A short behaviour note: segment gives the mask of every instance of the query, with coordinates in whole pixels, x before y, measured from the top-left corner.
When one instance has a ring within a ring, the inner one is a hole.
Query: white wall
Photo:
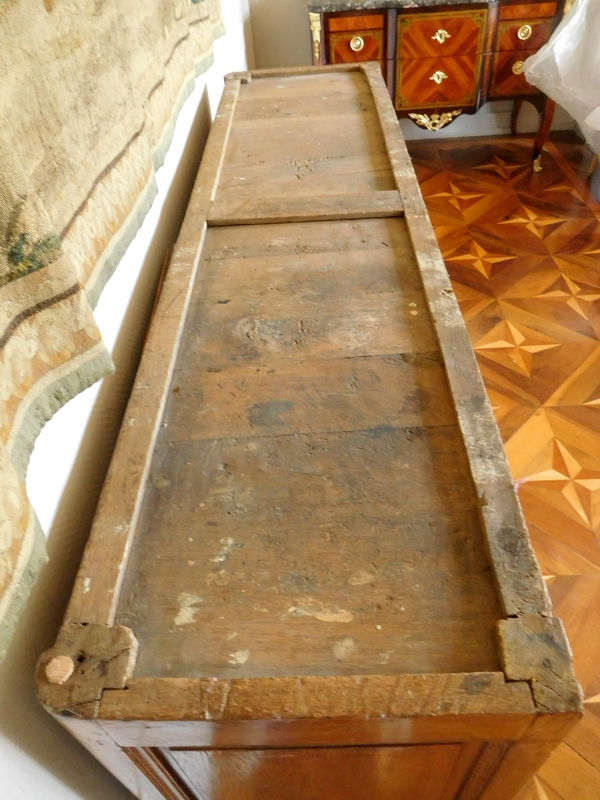
[[[118,371],[67,404],[42,430],[31,459],[27,480],[29,496],[48,536],[49,561],[33,591],[6,658],[0,665],[0,797],[4,800],[121,800],[131,795],[43,710],[34,694],[33,673],[38,655],[52,644],[63,615],[135,371],[157,279],[167,249],[175,241],[207,134],[223,88],[223,74],[252,66],[252,43],[247,0],[221,0],[227,35],[215,43],[215,62],[209,71],[197,79],[195,89],[180,112],[172,145],[157,176],[159,193],[143,225],[105,289],[95,312],[99,326],[112,354]]]

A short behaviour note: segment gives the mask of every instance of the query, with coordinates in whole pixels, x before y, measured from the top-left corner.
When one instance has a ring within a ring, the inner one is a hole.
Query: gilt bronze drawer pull
[[[515,62],[512,66],[512,71],[515,75],[519,75],[523,73],[524,62],[521,60]]]
[[[451,34],[442,28],[438,30],[431,38],[438,41],[438,43],[443,44],[446,39],[451,38]]]
[[[432,76],[428,79],[434,81],[437,85],[441,84],[443,80],[448,78],[448,76],[442,71],[438,70],[432,74]]]
[[[531,36],[532,32],[532,27],[527,24],[523,24],[518,30],[517,35],[520,40],[527,40]]]
[[[354,36],[350,41],[350,48],[355,52],[360,52],[364,47],[364,41],[362,37],[358,36]]]

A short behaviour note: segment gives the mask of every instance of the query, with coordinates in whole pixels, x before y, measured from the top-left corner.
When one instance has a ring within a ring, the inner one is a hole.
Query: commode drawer
[[[535,20],[531,18],[527,20],[521,20],[499,23],[496,35],[494,50],[498,51],[515,50],[536,50],[549,40],[553,27],[553,19],[539,19]]]
[[[397,75],[396,108],[402,110],[413,108],[419,108],[474,105],[476,99],[481,63],[481,55],[472,54],[441,58],[402,59],[398,62]]]
[[[443,14],[408,14],[399,16],[397,34],[397,58],[421,58],[447,56],[482,52],[487,13],[485,10],[447,12]]]
[[[384,37],[383,30],[362,30],[337,33],[331,33],[330,38],[330,63],[334,64],[370,61],[383,61],[384,45]]]

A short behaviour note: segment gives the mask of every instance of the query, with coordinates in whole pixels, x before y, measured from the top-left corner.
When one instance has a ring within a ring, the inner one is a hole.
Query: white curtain
[[[575,0],[570,10],[565,16],[547,44],[525,62],[524,72],[528,81],[536,86],[570,113],[577,122],[591,147],[600,154],[600,0]]]

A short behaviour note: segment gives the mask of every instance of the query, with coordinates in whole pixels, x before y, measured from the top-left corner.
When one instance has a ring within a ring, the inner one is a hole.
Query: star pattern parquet
[[[521,792],[516,800],[600,800],[600,207],[584,183],[586,149],[572,142],[547,143],[542,173],[533,173],[529,164],[530,140],[516,138],[410,141],[410,153],[495,414],[537,556],[545,576],[556,613],[565,624],[574,653],[575,667],[585,694],[585,717]]]

